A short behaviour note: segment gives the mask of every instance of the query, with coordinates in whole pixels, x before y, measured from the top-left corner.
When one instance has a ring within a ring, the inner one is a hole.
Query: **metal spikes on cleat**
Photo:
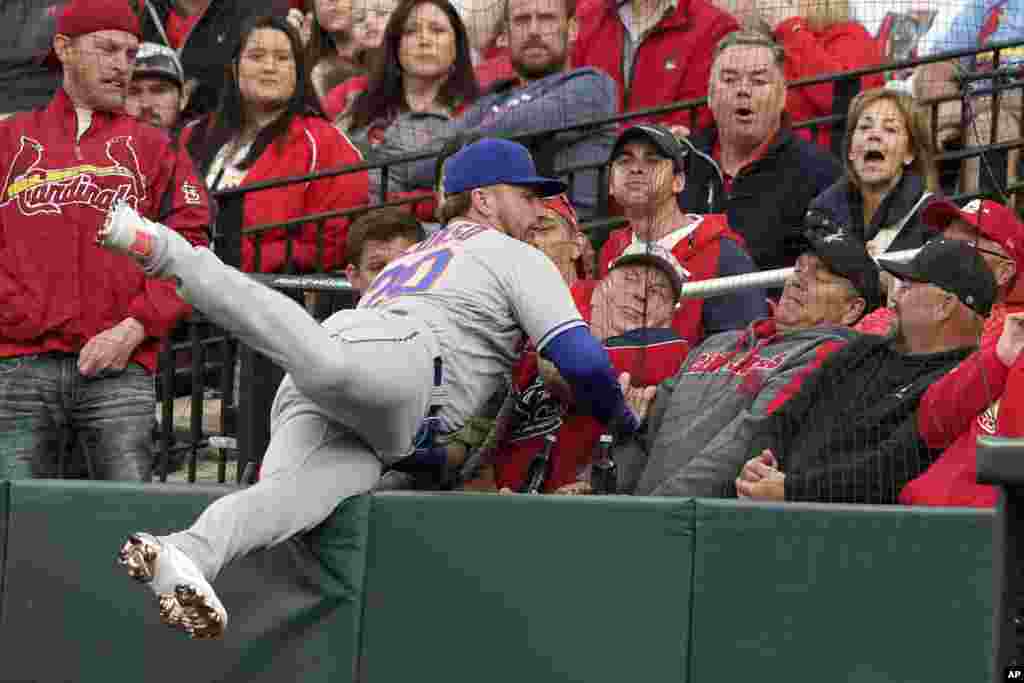
[[[156,560],[161,548],[156,544],[133,534],[128,539],[119,552],[119,563],[126,568],[129,576],[140,582],[147,583],[152,581],[154,577]]]
[[[186,631],[192,638],[199,639],[219,638],[223,633],[225,625],[222,616],[207,600],[206,596],[199,592],[193,587],[186,584],[176,586],[175,593],[176,601],[181,608],[183,613],[182,622]]]

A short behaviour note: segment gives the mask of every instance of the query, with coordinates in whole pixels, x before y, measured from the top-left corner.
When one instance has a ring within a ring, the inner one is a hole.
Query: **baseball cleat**
[[[128,255],[138,262],[148,273],[156,266],[166,248],[167,234],[168,229],[160,224],[145,219],[124,201],[114,204],[108,212],[104,223],[97,233],[96,243],[111,251]]]
[[[132,534],[119,551],[119,563],[125,567],[130,577],[140,582],[147,583],[153,581],[156,560],[160,550],[159,545],[144,538],[140,535]]]
[[[227,623],[227,613],[212,587],[189,557],[172,544],[162,543],[151,535],[139,533],[129,537],[119,552],[119,562],[127,571],[130,577],[148,585],[156,593],[161,621],[168,626],[182,630],[194,639],[219,638],[223,633]]]

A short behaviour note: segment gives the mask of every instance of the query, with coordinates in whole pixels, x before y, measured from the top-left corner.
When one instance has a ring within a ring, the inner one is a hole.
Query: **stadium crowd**
[[[0,133],[0,478],[57,476],[62,430],[94,435],[88,474],[103,479],[150,480],[157,347],[190,311],[170,283],[146,279],[126,260],[93,244],[107,210],[119,200],[182,233],[192,244],[221,246],[215,192],[351,166],[354,170],[247,193],[242,212],[242,271],[269,273],[334,272],[365,292],[392,259],[466,212],[465,198],[446,190],[446,160],[480,138],[516,136],[530,149],[539,175],[567,178],[568,191],[545,199],[545,213],[522,237],[555,263],[590,331],[602,342],[632,406],[644,419],[638,432],[611,437],[555,368],[524,341],[521,359],[482,412],[438,439],[437,454],[386,471],[380,486],[571,494],[617,493],[833,502],[992,506],[996,492],[974,481],[974,443],[979,434],[1020,434],[1021,406],[1013,398],[1024,384],[1024,227],[1006,190],[1018,177],[1019,149],[1009,149],[1002,169],[988,155],[936,163],[940,153],[995,142],[1022,142],[1020,88],[1021,47],[1004,50],[997,65],[986,53],[904,69],[883,69],[890,62],[1024,38],[1017,11],[971,0],[904,15],[863,0],[508,0],[488,5],[442,0],[15,0],[0,7],[0,21],[22,29],[0,48],[0,81],[7,95]],[[838,85],[787,86],[793,81],[872,67],[846,111],[834,112]],[[735,276],[749,282],[706,298],[685,296],[691,283]],[[994,198],[977,196],[988,175],[1002,178]],[[844,114],[842,128],[820,118]]]

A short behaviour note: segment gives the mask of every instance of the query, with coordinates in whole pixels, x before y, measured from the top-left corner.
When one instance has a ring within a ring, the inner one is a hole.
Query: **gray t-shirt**
[[[499,386],[516,361],[523,346],[524,336],[530,338],[539,352],[560,332],[584,324],[558,269],[542,252],[491,227],[457,220],[423,242],[411,248],[380,273],[361,298],[358,307],[402,311],[425,322],[437,335],[441,349],[447,400],[442,416],[447,430],[461,428],[467,418],[477,413]]]

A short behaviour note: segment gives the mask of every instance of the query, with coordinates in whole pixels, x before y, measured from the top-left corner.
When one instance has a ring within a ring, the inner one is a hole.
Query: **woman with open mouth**
[[[885,252],[921,247],[933,234],[920,220],[920,214],[929,197],[937,191],[938,183],[931,144],[923,112],[917,109],[909,97],[893,90],[875,89],[861,93],[852,102],[848,117],[844,150],[845,175],[812,202],[811,208],[825,211],[865,241],[872,256]]]

